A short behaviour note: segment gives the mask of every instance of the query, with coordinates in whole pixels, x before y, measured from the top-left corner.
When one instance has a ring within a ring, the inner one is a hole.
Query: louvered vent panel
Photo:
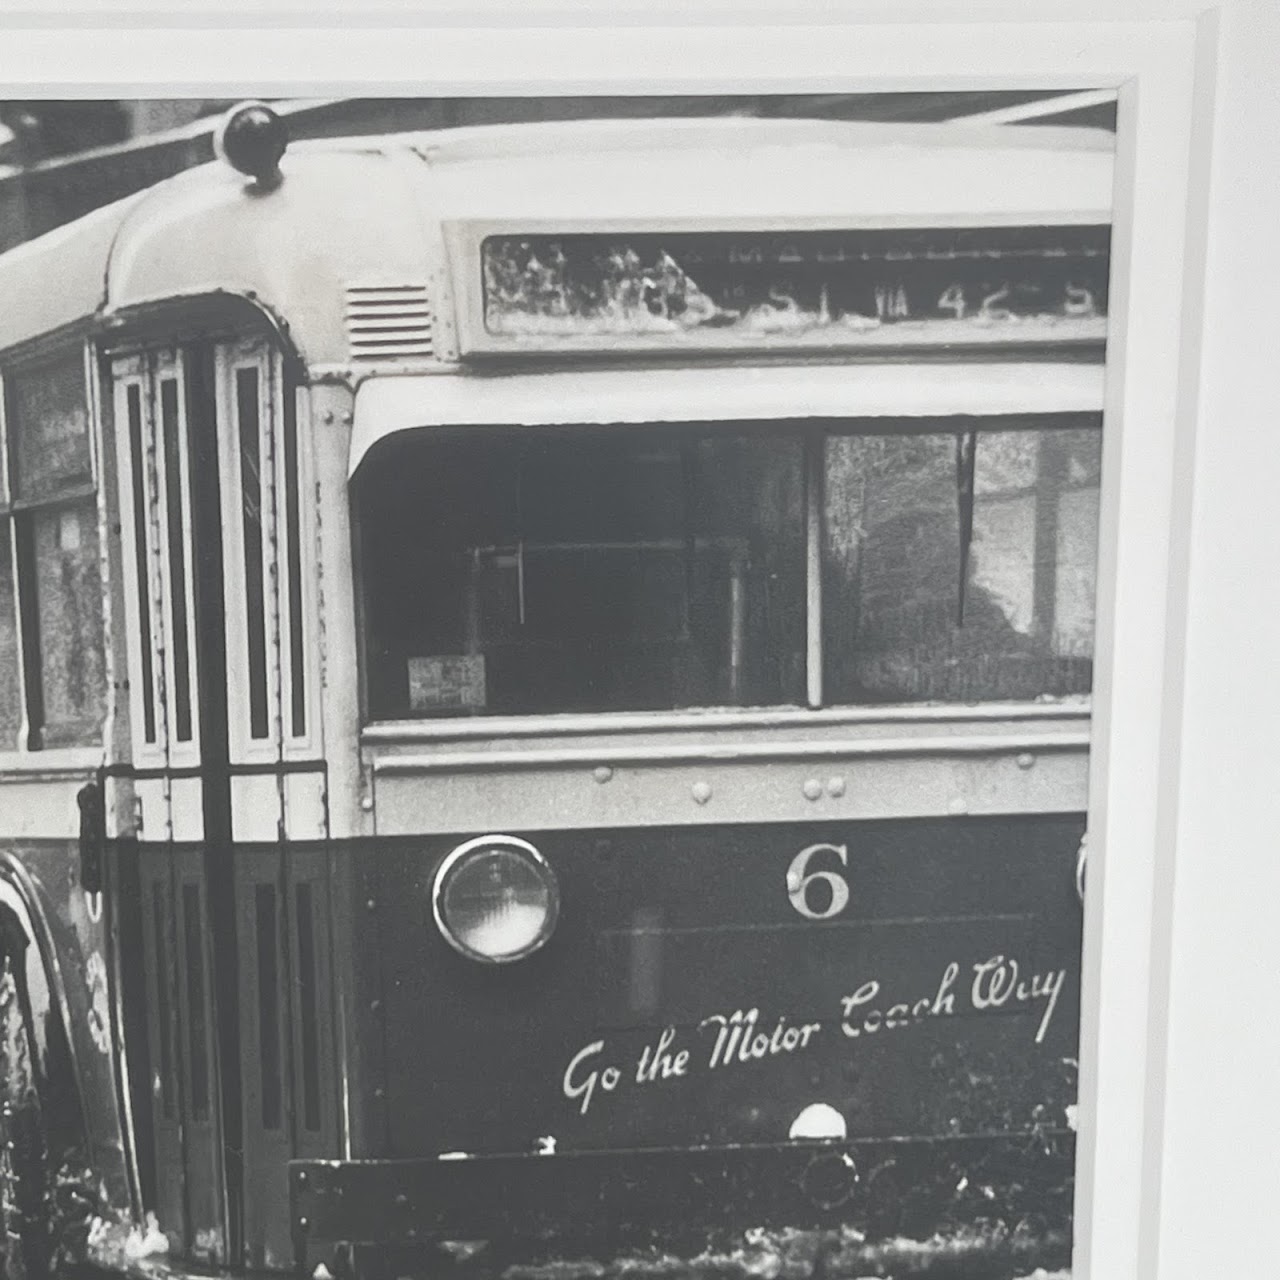
[[[426,285],[352,285],[346,289],[346,320],[351,357],[356,360],[382,360],[406,357],[429,357],[432,353],[432,319]]]

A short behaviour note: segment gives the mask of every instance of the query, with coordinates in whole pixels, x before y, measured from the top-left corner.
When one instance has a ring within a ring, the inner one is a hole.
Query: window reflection
[[[89,425],[82,353],[78,349],[69,354],[9,376],[6,381],[9,397],[13,439],[13,491],[16,498],[35,499],[52,496],[67,487],[92,484]]]
[[[828,702],[1021,699],[1088,693],[1091,677],[1100,434],[1093,430],[1023,430],[874,437],[833,437],[827,441],[827,517],[824,555],[826,692]],[[972,530],[964,562],[964,448],[973,447]]]
[[[100,744],[106,701],[101,569],[83,348],[78,347],[7,372],[4,381],[11,508],[0,535],[0,749]],[[17,650],[21,648],[25,715],[19,705]],[[26,743],[17,742],[24,719],[30,727]],[[10,566],[16,561],[16,583]]]
[[[105,712],[105,677],[102,639],[101,584],[96,509],[92,499],[58,507],[41,509],[33,513],[34,581],[40,633],[43,728],[43,746],[88,745],[99,739]]]

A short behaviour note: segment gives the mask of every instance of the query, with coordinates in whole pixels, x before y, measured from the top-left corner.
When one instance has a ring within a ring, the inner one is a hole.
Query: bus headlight
[[[438,868],[433,885],[432,904],[436,924],[449,944],[466,957],[489,963],[508,963],[528,956],[544,945],[554,930],[559,910],[559,889],[553,870],[540,853],[524,840],[504,835],[489,835],[467,841],[453,850]]]

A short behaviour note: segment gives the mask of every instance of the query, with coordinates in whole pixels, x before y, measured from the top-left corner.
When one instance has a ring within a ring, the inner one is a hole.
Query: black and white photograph
[[[0,98],[0,1255],[6,1280],[78,1275],[302,1277],[306,1280],[645,1280],[649,1277],[1070,1280],[1076,1227],[1082,992],[1104,467],[1118,102],[1114,86],[796,93]]]

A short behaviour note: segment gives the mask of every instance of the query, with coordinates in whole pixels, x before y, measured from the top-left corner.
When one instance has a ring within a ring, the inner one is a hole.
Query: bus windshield
[[[943,421],[892,435],[836,424],[426,430],[387,439],[365,459],[353,483],[364,606],[368,708],[372,719],[432,716],[1022,699],[1088,693],[1091,671],[1100,432],[1090,427],[1041,427],[1032,419],[982,428]]]

